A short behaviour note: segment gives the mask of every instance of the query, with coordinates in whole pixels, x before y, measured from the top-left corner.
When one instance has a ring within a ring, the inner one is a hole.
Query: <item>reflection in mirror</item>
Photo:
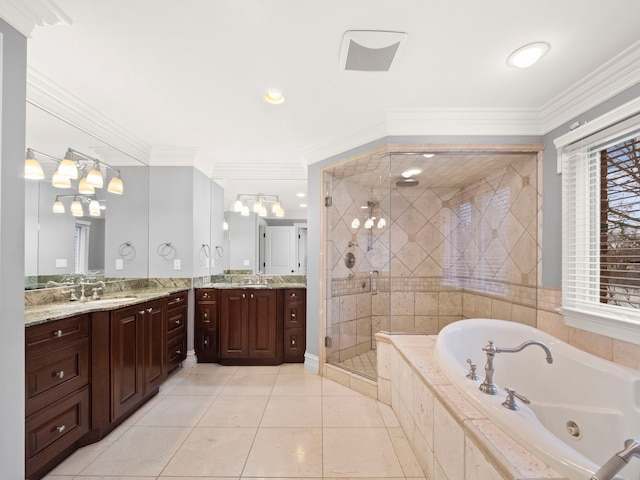
[[[147,165],[91,136],[32,104],[27,104],[26,146],[34,150],[27,153],[27,158],[34,158],[42,166],[44,178],[40,180],[25,179],[25,288],[30,289],[48,287],[77,282],[80,278],[92,281],[116,279],[148,278],[148,196],[149,170]],[[52,178],[60,163],[68,156],[81,168],[77,179],[65,180],[59,185]],[[98,170],[104,179],[103,188],[94,187],[92,194],[80,183],[91,170]],[[123,194],[118,194],[119,184],[117,177],[122,178]]]

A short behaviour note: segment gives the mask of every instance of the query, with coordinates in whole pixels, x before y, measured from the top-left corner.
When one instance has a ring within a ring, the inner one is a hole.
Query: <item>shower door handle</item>
[[[371,272],[370,270],[369,281],[372,295],[377,295],[379,292],[379,271],[377,270],[372,270]],[[373,282],[372,282],[374,273],[376,275],[375,290],[373,288]]]

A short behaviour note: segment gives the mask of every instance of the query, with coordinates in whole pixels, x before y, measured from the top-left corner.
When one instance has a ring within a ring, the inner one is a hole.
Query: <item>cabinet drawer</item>
[[[36,355],[27,357],[25,364],[26,410],[26,415],[29,415],[72,392],[79,389],[88,384],[89,376],[89,349],[88,338],[84,338],[68,345]]]
[[[183,361],[186,357],[186,343],[184,335],[179,335],[168,341],[167,347],[167,356],[170,370],[174,365]]]
[[[88,315],[86,314],[45,323],[28,327],[25,330],[25,350],[26,355],[32,355],[54,347],[67,344],[88,336]]]
[[[195,292],[196,300],[197,302],[202,301],[215,301],[217,296],[217,291],[213,289],[197,289]]]
[[[186,326],[187,316],[187,308],[180,308],[175,310],[170,310],[167,315],[167,328],[168,338],[172,337],[179,334],[184,334]]]
[[[81,390],[60,400],[44,410],[28,417],[25,423],[25,438],[26,472],[28,476],[37,471],[85,435],[89,430],[89,399],[88,386]]]
[[[186,306],[188,302],[188,292],[181,292],[183,293],[178,293],[170,295],[167,301],[167,306],[169,310],[175,308]]]

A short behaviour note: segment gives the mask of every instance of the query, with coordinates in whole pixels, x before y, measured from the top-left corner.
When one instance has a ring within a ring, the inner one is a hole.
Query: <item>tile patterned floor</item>
[[[165,382],[160,393],[100,442],[78,450],[47,476],[45,480],[160,480],[269,479],[284,478],[288,480],[340,478],[345,479],[381,478],[390,479],[425,479],[393,412],[389,407],[327,379],[304,371],[301,364],[290,364],[274,367],[226,367],[215,364],[197,364],[187,361],[182,369]]]
[[[363,375],[373,379],[377,379],[377,359],[376,350],[372,349],[364,353],[339,363],[339,364],[347,369]]]

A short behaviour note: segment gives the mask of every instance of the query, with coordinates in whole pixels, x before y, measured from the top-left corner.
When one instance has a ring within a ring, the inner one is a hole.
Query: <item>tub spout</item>
[[[494,358],[496,353],[516,353],[521,351],[525,348],[532,345],[536,345],[542,348],[546,354],[546,360],[550,365],[553,361],[553,358],[549,349],[544,343],[536,340],[529,340],[514,348],[502,348],[494,346],[493,341],[489,340],[488,346],[483,347],[483,351],[486,353],[487,361],[485,367],[485,379],[482,383],[479,388],[484,393],[492,395],[497,394],[497,387],[493,381],[494,368],[493,365]]]
[[[617,453],[609,460],[592,476],[590,480],[610,480],[628,463],[631,458],[635,456],[640,457],[640,440],[628,439],[625,442],[625,448],[621,451]]]

